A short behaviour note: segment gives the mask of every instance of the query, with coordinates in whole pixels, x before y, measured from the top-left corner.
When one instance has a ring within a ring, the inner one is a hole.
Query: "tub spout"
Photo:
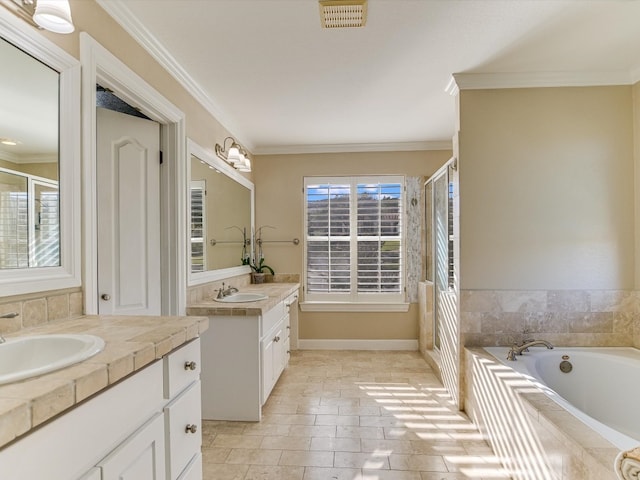
[[[513,361],[517,361],[516,355],[522,355],[522,352],[526,350],[530,347],[538,345],[543,345],[547,347],[547,349],[554,349],[553,345],[549,342],[542,340],[534,340],[520,345],[513,345],[509,351],[507,355],[507,360]]]

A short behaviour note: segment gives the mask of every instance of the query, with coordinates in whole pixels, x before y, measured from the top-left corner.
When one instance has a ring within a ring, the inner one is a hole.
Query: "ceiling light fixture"
[[[24,20],[37,27],[56,33],[66,34],[72,33],[75,29],[72,21],[69,0],[0,0],[0,4]]]
[[[215,149],[216,155],[231,165],[239,171],[244,172],[251,172],[251,162],[246,151],[233,137],[230,136],[225,138],[222,146],[216,142]],[[227,148],[227,140],[232,140]]]
[[[319,0],[321,23],[322,28],[347,28],[362,27],[366,24],[367,12],[367,0]]]

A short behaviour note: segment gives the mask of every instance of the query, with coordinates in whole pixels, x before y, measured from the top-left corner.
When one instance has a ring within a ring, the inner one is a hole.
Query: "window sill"
[[[410,303],[365,303],[343,302],[302,302],[300,305],[300,310],[304,312],[407,312],[409,309]]]

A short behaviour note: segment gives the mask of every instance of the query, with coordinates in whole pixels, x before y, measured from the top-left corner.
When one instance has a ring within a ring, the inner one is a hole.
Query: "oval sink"
[[[235,293],[221,298],[215,298],[216,301],[226,303],[234,303],[253,302],[267,299],[268,296],[258,293]]]
[[[25,336],[6,339],[6,342],[0,344],[0,385],[33,377],[69,366],[87,359],[102,351],[105,344],[102,339],[94,335],[78,334],[54,334],[50,335]]]

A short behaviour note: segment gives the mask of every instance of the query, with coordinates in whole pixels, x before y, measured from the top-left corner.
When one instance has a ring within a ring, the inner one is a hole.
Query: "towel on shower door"
[[[620,480],[640,480],[640,447],[633,448],[635,449],[620,452],[617,456],[614,463],[617,475]]]

